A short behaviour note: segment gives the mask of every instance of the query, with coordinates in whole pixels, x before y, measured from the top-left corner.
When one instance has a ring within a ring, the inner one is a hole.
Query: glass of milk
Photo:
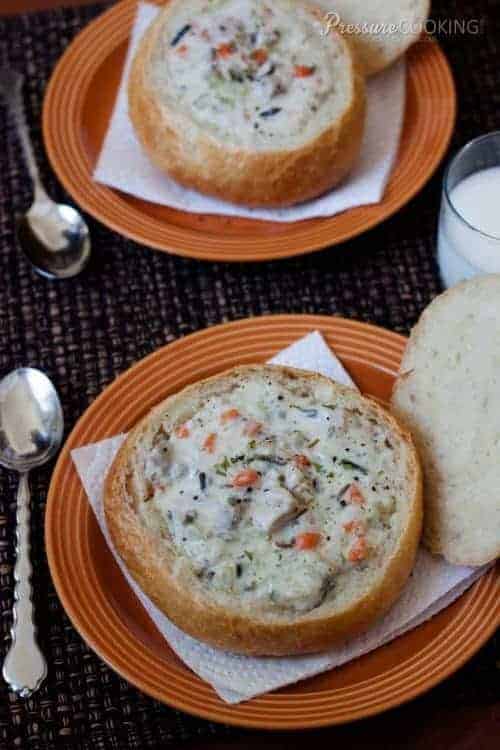
[[[500,130],[474,139],[460,150],[448,166],[444,179],[438,234],[438,259],[443,285],[449,287],[478,274],[491,273],[500,273]]]

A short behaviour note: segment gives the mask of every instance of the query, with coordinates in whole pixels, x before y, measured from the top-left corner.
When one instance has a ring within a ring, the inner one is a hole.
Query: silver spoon
[[[26,163],[34,186],[34,201],[27,213],[19,218],[17,224],[17,234],[20,247],[37,272],[49,278],[67,278],[77,275],[86,265],[90,257],[91,244],[88,227],[80,213],[68,205],[55,203],[47,194],[42,184],[27,126],[22,95],[23,77],[19,72],[3,67],[0,71],[0,91],[3,95],[16,125]]]
[[[28,697],[39,688],[47,672],[47,665],[37,643],[33,614],[29,531],[30,517],[30,494],[28,480],[28,470],[42,465],[55,455],[60,446],[63,434],[63,414],[58,394],[48,377],[37,369],[21,368],[12,372],[0,381],[0,466],[20,472],[20,479],[17,497],[17,556],[14,572],[15,586],[11,645],[4,662],[2,673],[10,688],[22,697]]]

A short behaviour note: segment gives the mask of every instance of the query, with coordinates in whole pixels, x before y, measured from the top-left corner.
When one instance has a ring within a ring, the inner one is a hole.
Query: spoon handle
[[[13,620],[11,631],[12,642],[4,662],[2,673],[5,680],[11,689],[22,697],[28,697],[39,688],[47,673],[47,665],[36,641],[36,631],[34,623],[31,580],[32,570],[30,555],[29,527],[30,523],[30,493],[28,481],[28,472],[21,474],[17,497],[17,526],[16,535],[17,541],[16,550],[17,556],[14,571],[15,586],[14,595]]]
[[[18,135],[21,143],[24,156],[34,187],[35,196],[35,200],[40,200],[49,199],[41,181],[33,147],[29,133],[25,112],[22,91],[24,79],[23,75],[11,69],[0,69],[0,90],[4,97],[16,126]]]

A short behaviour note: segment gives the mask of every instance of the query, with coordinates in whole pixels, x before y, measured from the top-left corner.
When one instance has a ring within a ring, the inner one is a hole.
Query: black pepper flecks
[[[282,111],[282,108],[278,107],[274,107],[259,113],[259,117],[264,118],[268,118],[274,116],[278,114]]]
[[[171,47],[175,47],[179,42],[191,29],[192,28],[190,24],[187,24],[179,30],[175,36],[173,38],[171,42]]]

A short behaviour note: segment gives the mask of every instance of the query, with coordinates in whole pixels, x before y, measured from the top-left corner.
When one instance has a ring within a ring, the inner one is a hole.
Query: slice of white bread
[[[129,434],[115,460],[106,481],[104,505],[108,527],[119,554],[143,590],[181,628],[198,639],[232,651],[257,655],[284,655],[320,651],[363,630],[387,611],[399,594],[412,569],[421,533],[422,511],[420,465],[410,434],[379,404],[320,375],[278,366],[243,366],[193,385],[156,406]]]
[[[442,554],[450,563],[479,566],[500,556],[500,274],[480,277],[454,287],[434,300],[422,315],[418,324],[412,332],[392,398],[393,410],[410,428],[418,445],[424,472],[425,495],[424,543],[433,552]]]
[[[300,0],[171,0],[146,32],[133,61],[129,81],[129,114],[139,140],[153,162],[179,183],[231,202],[254,206],[285,206],[311,199],[338,184],[348,173],[359,155],[365,120],[365,83],[349,44],[339,33],[322,34],[323,10]]]
[[[421,35],[430,12],[430,0],[318,0],[326,11],[331,13],[329,22],[325,19],[327,25],[340,31],[344,30],[352,41],[366,75],[373,75],[388,67],[406,51]],[[356,28],[349,29],[350,25]]]

